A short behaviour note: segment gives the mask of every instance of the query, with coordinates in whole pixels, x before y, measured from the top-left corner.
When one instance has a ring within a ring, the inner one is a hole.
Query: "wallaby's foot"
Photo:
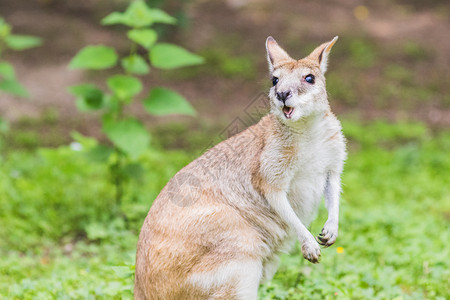
[[[319,263],[319,260],[321,253],[320,247],[316,241],[312,238],[302,243],[302,253],[304,257],[304,258],[313,263]]]
[[[318,236],[318,242],[323,246],[328,247],[335,243],[338,233],[338,226],[335,224],[326,222],[321,232]]]

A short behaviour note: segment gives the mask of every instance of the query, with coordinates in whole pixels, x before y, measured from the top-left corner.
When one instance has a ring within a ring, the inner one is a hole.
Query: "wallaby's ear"
[[[330,42],[324,43],[316,48],[316,49],[307,57],[318,62],[320,66],[322,73],[325,73],[327,70],[328,57],[331,50],[331,49],[337,40],[339,36],[335,36]]]
[[[287,52],[280,47],[273,37],[269,36],[266,41],[266,44],[267,58],[269,66],[270,72],[273,72],[274,68],[274,66],[279,64],[283,62],[284,61],[289,61],[293,60],[287,53]]]

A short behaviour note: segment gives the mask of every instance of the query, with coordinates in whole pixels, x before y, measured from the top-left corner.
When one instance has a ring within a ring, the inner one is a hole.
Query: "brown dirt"
[[[265,90],[267,77],[266,72],[264,41],[268,35],[273,35],[292,53],[299,53],[298,57],[305,55],[305,46],[323,42],[338,34],[343,39],[358,34],[376,42],[383,49],[397,47],[406,41],[413,41],[432,51],[432,57],[424,64],[412,66],[412,71],[436,72],[436,77],[447,81],[450,58],[449,20],[450,6],[444,1],[439,1],[433,6],[412,5],[405,1],[386,0],[374,2],[350,0],[304,1],[235,0],[219,1],[196,0],[187,3],[187,14],[190,21],[188,27],[176,33],[171,39],[194,51],[207,47],[222,37],[231,37],[238,41],[235,53],[251,53],[257,57],[257,80],[248,80],[218,76],[205,76],[173,81],[160,79],[157,71],[144,80],[146,86],[159,85],[169,86],[187,96],[197,109],[201,120],[227,122],[243,114],[242,110],[256,96]],[[85,45],[102,43],[118,47],[121,52],[125,52],[122,34],[117,28],[109,28],[98,25],[101,18],[114,8],[106,1],[38,1],[17,0],[13,1],[0,1],[0,10],[3,17],[14,26],[14,32],[44,37],[45,44],[39,48],[19,53],[9,54],[6,58],[16,66],[19,79],[29,90],[32,96],[29,101],[1,95],[0,114],[13,122],[24,117],[37,117],[49,107],[55,107],[61,116],[58,126],[67,127],[66,133],[76,129],[84,133],[98,135],[100,131],[96,118],[77,113],[73,99],[66,91],[68,86],[88,80],[101,82],[101,76],[85,72],[67,70],[67,65],[73,55]],[[362,96],[357,106],[350,106],[338,100],[331,105],[340,113],[356,113],[362,118],[387,118],[393,120],[400,118],[416,119],[440,126],[450,126],[450,109],[432,101],[418,105],[408,110],[392,108],[380,110],[374,106],[369,97]],[[367,19],[360,21],[355,17],[354,10],[359,5],[366,5],[369,13]],[[164,121],[147,116],[137,105],[133,110],[150,123]],[[332,59],[329,73],[340,62]],[[448,84],[447,89],[438,92],[448,94]],[[357,73],[351,76],[365,76]],[[374,74],[379,75],[375,67]]]

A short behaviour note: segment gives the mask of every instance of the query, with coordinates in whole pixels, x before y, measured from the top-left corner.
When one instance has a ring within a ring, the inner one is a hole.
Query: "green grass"
[[[37,117],[22,116],[16,121],[10,125],[10,129],[0,133],[0,150],[8,152],[8,151],[27,150],[34,150],[40,147],[54,147],[60,145],[66,144],[71,140],[67,133],[67,129],[62,125],[60,123],[60,117],[58,111],[53,108],[47,108]]]
[[[450,254],[447,245],[450,238],[449,230],[450,204],[450,178],[450,158],[447,153],[450,149],[450,135],[447,131],[433,135],[421,124],[400,124],[393,126],[379,122],[364,126],[344,122],[345,133],[350,141],[350,154],[343,177],[344,191],[341,208],[340,236],[335,246],[323,250],[321,265],[311,265],[300,258],[298,247],[295,256],[285,256],[282,265],[273,282],[264,286],[261,294],[264,299],[447,299],[450,276],[448,259]],[[323,208],[320,215],[313,225],[311,231],[317,235],[326,219],[326,214]],[[338,253],[337,248],[342,246],[343,253]]]
[[[450,131],[432,131],[422,124],[414,123],[388,124],[384,122],[375,122],[364,125],[354,121],[347,121],[342,123],[349,142],[349,156],[343,176],[344,190],[341,206],[340,235],[336,244],[323,250],[321,264],[313,265],[301,258],[299,246],[289,255],[283,255],[281,265],[274,279],[260,288],[261,299],[448,299],[450,278],[449,248],[450,186]],[[89,160],[85,153],[63,147],[56,149],[43,149],[33,152],[12,152],[0,159],[0,275],[0,298],[11,299],[127,299],[132,297],[134,255],[138,232],[151,202],[174,173],[189,161],[191,154],[173,150],[164,152],[155,150],[148,153],[139,162],[142,169],[137,180],[128,186],[124,202],[119,208],[113,204],[113,188],[108,181],[106,167]],[[326,210],[322,207],[318,218],[312,225],[311,232],[318,234],[326,219]]]

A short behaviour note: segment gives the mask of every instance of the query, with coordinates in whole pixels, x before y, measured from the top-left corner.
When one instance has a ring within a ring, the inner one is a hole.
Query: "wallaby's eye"
[[[315,80],[315,76],[311,74],[310,74],[305,77],[305,81],[311,84],[314,84]]]
[[[276,77],[273,77],[272,79],[272,83],[274,87],[278,82],[280,80]]]

